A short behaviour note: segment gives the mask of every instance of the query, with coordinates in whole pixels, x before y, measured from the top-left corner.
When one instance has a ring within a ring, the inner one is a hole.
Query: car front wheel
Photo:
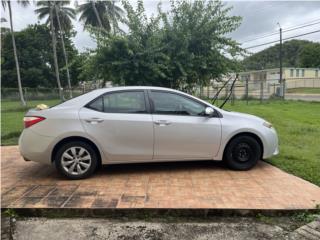
[[[261,147],[257,140],[250,136],[242,135],[244,136],[239,136],[231,140],[231,141],[228,145],[225,152],[224,160],[231,169],[238,170],[248,170],[255,166],[260,158],[261,156]]]
[[[63,145],[57,152],[55,159],[55,164],[58,171],[63,175],[70,179],[81,179],[86,178],[93,174],[97,166],[98,160],[97,154],[90,144],[84,142],[78,141],[74,141]]]

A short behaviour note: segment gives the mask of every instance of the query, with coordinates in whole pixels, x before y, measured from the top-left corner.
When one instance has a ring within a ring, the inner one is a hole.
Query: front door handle
[[[154,124],[161,126],[164,126],[169,125],[172,123],[170,121],[166,120],[157,120],[153,122],[155,123]]]
[[[92,124],[95,124],[103,122],[104,120],[100,118],[89,118],[91,119],[86,119],[85,121]]]

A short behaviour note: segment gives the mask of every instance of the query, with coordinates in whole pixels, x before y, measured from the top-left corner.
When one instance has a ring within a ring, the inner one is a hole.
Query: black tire
[[[261,156],[261,152],[262,150],[260,145],[255,138],[250,136],[244,135],[243,136],[239,136],[231,140],[225,149],[224,160],[228,166],[230,168],[234,170],[248,170],[255,166],[259,160]]]
[[[79,141],[72,141],[61,146],[58,150],[56,154],[54,159],[55,165],[59,173],[68,178],[69,179],[74,180],[83,179],[88,177],[92,175],[97,168],[98,166],[98,156],[94,148],[89,144],[85,142]],[[85,172],[77,174],[78,175],[72,174],[65,169],[62,164],[63,159],[62,155],[69,149],[74,147],[78,149],[78,148],[82,148],[86,150],[88,154],[90,158],[91,157],[90,165],[86,170]]]

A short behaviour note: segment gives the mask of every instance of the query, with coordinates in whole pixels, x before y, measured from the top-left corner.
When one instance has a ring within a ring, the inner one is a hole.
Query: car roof
[[[86,93],[74,98],[55,106],[54,108],[68,107],[72,106],[73,107],[80,107],[94,99],[100,95],[101,95],[105,93],[116,91],[135,90],[142,90],[146,89],[157,90],[162,90],[174,92],[179,92],[179,91],[172,89],[160,87],[142,86],[126,86],[124,87],[118,87],[102,88],[90,91],[91,92]]]
[[[135,90],[143,90],[147,89],[152,90],[160,90],[174,92],[182,94],[188,96],[214,108],[216,108],[216,107],[205,101],[201,99],[197,98],[193,96],[177,90],[168,88],[161,87],[145,86],[123,86],[121,87],[116,87],[104,88],[96,89],[72,99],[69,100],[56,106],[56,108],[59,107],[59,108],[64,107],[71,107],[75,108],[82,107],[89,102],[94,99],[105,93],[116,91]]]
[[[172,89],[163,87],[145,86],[120,86],[122,87],[117,87],[101,88],[93,91],[106,92],[114,91],[129,90],[142,90],[146,89],[155,90],[161,90],[170,91],[179,92],[179,91]]]

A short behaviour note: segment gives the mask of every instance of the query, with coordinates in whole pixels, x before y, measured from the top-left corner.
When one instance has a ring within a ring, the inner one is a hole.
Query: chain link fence
[[[253,100],[259,100],[262,102],[266,100],[281,98],[281,86],[278,80],[240,80],[236,81],[233,88],[231,90],[232,83],[232,79],[221,91],[217,99],[224,99],[231,93],[230,101],[240,100],[244,100],[248,101]],[[314,96],[312,100],[320,99],[320,78],[295,78],[297,79],[283,80],[284,99],[294,99],[292,96],[304,95],[303,89],[319,89],[319,93],[313,94]],[[23,88],[24,96],[26,101],[35,100],[40,100],[59,99],[59,92],[57,88]],[[195,91],[196,96],[206,99],[213,99],[217,93],[224,84],[223,82],[215,82],[210,86],[202,87]],[[1,99],[7,101],[19,101],[19,92],[17,88],[1,88]],[[97,86],[80,86],[72,89],[72,93],[73,97],[83,94],[97,88]],[[63,92],[65,99],[69,99],[69,92],[65,89]]]
[[[59,99],[59,92],[58,88],[23,88],[23,91],[24,97],[26,101],[37,100],[42,100]],[[1,88],[1,100],[8,101],[16,101],[20,100],[18,88]],[[72,96],[75,97],[87,92],[97,88],[91,87],[77,87],[72,89]],[[65,99],[69,99],[69,90],[64,88],[63,93]]]
[[[308,96],[312,96],[311,101],[320,101],[320,78],[299,78],[287,80],[283,79],[282,85],[278,79],[274,80],[240,80],[236,81],[232,89],[232,81],[229,82],[221,91],[217,99],[225,99],[230,93],[230,101],[239,100],[258,100],[262,102],[265,100],[280,99],[285,99],[308,100]],[[204,87],[199,90],[196,95],[202,98],[209,99],[213,99],[216,95],[219,90],[223,87],[224,83],[220,82],[216,82],[209,86]],[[312,93],[313,91],[310,91],[306,93],[305,89],[318,89],[318,91],[314,91],[316,93]],[[283,95],[282,92],[282,87],[283,89]]]

